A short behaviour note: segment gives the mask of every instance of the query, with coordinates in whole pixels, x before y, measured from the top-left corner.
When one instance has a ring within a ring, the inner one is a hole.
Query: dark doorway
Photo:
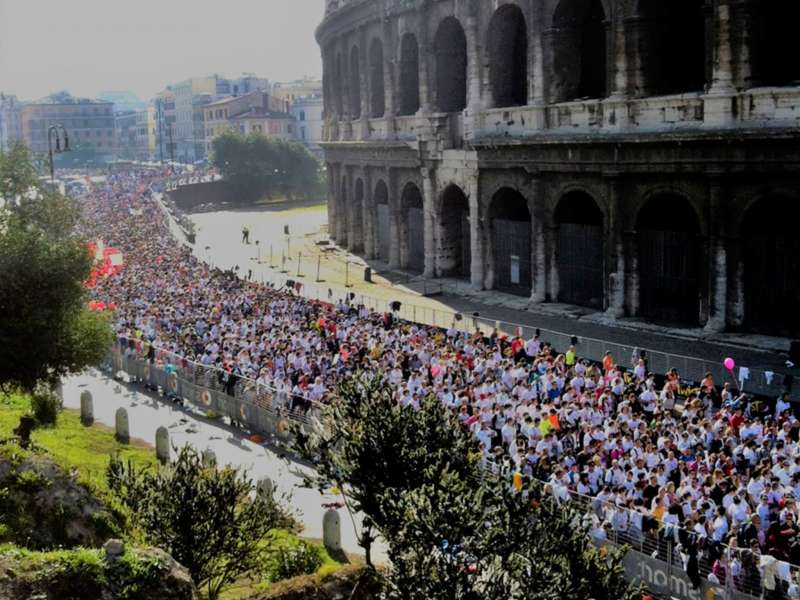
[[[404,267],[413,272],[421,273],[424,271],[425,259],[423,198],[419,189],[414,183],[408,183],[404,188],[401,201],[403,213],[403,230],[407,250],[406,259]]]
[[[800,2],[783,0],[760,0],[760,13],[757,23],[755,39],[750,42],[751,51],[753,55],[752,61],[754,65],[754,84],[764,86],[779,86],[800,85],[800,62],[797,58],[800,54],[800,37],[797,30],[800,19]]]
[[[467,61],[466,38],[463,28],[457,19],[453,17],[447,17],[441,22],[435,35],[434,46],[436,77],[436,96],[438,111],[443,112],[458,112],[466,109],[467,99]]]
[[[418,111],[420,106],[419,93],[419,53],[417,40],[415,35],[408,33],[402,36],[401,47],[400,70],[400,99],[399,114],[402,116],[413,115]]]
[[[371,114],[372,118],[379,118],[384,116],[385,110],[384,66],[383,62],[383,46],[382,42],[379,38],[375,38],[370,47],[370,84]]]
[[[349,98],[350,104],[350,114],[353,119],[359,119],[361,116],[361,88],[360,71],[359,50],[356,45],[351,49],[350,58],[350,86],[349,84],[350,94]]]
[[[552,38],[554,46],[552,53],[554,82],[552,90],[553,102],[560,102],[583,98],[599,98],[607,96],[606,37],[605,15],[601,0],[561,0],[556,9],[553,19],[555,34]]]
[[[706,45],[704,0],[639,0],[639,13],[642,23],[639,52],[643,70],[644,86],[647,95],[661,95],[703,91],[706,83]]]
[[[389,261],[390,247],[390,215],[389,206],[388,189],[384,181],[380,179],[375,188],[374,197],[377,213],[378,257],[384,261]]]
[[[526,200],[518,191],[508,188],[503,188],[494,195],[490,208],[490,216],[492,236],[492,259],[494,267],[494,288],[514,294],[525,296],[530,295],[532,286],[531,249],[531,217]]]
[[[557,238],[557,255],[559,290],[558,301],[599,309],[603,309],[603,275],[604,271],[603,216],[594,198],[585,192],[576,191],[565,195],[558,203],[555,213],[555,222],[558,229]]]
[[[637,222],[638,238],[638,268],[640,299],[640,315],[656,321],[694,326],[699,323],[702,266],[705,262],[705,246],[702,241],[698,217],[694,209],[686,198],[672,194],[661,194],[650,199],[640,211]]]
[[[797,231],[797,225],[800,221],[800,197],[772,196],[758,201],[745,215],[742,232],[744,260],[745,328],[758,333],[796,338],[800,337],[800,313],[797,309],[800,298],[800,238]]]
[[[470,278],[470,262],[469,203],[463,191],[457,186],[451,185],[443,192],[441,202],[441,246],[439,256],[439,267],[443,276]]]
[[[364,248],[363,206],[364,198],[364,187],[363,180],[359,178],[355,182],[355,195],[352,212],[353,216],[353,222],[354,242],[352,248],[353,252],[363,252]]]
[[[522,106],[527,104],[528,86],[527,68],[528,52],[527,27],[523,13],[517,5],[508,4],[500,7],[492,17],[489,27],[489,46],[491,83],[495,106],[499,107]]]

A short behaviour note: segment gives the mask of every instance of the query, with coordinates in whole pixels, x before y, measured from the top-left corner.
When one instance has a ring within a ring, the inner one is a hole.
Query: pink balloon
[[[440,371],[440,367],[437,365],[433,365],[431,368],[431,372],[434,377],[438,375]]]
[[[723,363],[725,368],[730,371],[734,369],[735,365],[735,360],[729,357],[725,358]]]

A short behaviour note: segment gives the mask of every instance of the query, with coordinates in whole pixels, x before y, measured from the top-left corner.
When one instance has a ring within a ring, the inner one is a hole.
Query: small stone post
[[[170,443],[169,438],[169,433],[166,427],[160,426],[156,432],[156,455],[159,461],[163,464],[169,463],[170,451],[169,447]]]
[[[273,483],[271,479],[266,477],[257,481],[256,489],[257,495],[263,498],[267,498],[271,497],[274,489]]]
[[[332,509],[328,509],[323,516],[323,542],[326,549],[333,552],[341,551],[342,547],[341,542],[341,523],[338,511]]]
[[[115,414],[115,423],[116,439],[121,443],[128,444],[130,440],[129,419],[126,408],[120,406]]]
[[[217,459],[215,454],[213,450],[207,447],[202,453],[202,463],[205,468],[215,468],[217,465]]]
[[[92,425],[94,420],[92,393],[87,390],[81,393],[80,398],[80,415],[82,424],[88,426]]]

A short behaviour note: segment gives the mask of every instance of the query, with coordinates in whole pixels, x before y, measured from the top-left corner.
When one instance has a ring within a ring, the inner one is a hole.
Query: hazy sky
[[[321,74],[320,51],[313,34],[323,15],[325,0],[0,0],[0,91],[28,100],[42,97],[54,91],[66,89],[75,95],[92,96],[103,90],[130,90],[146,100],[168,83],[191,77],[217,73],[234,77],[248,71],[276,82]]]

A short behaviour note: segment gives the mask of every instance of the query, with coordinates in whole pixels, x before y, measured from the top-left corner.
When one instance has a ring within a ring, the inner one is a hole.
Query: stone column
[[[626,278],[625,271],[625,253],[622,234],[622,183],[619,174],[612,174],[608,180],[608,188],[609,208],[605,223],[606,241],[605,281],[606,313],[609,317],[620,318],[624,315]]]
[[[418,42],[419,46],[419,82],[420,104],[419,114],[423,115],[427,115],[434,111],[434,97],[433,82],[434,68],[429,62],[436,59],[432,56],[432,48],[429,42],[428,24],[427,22],[428,14],[426,9],[419,10],[419,17],[421,26],[419,32],[419,38]]]
[[[470,177],[468,185],[468,197],[470,217],[471,272],[470,277],[472,290],[477,291],[484,289],[485,267],[485,261],[483,223],[480,207],[479,184],[479,172],[476,166],[474,172]]]
[[[401,214],[397,189],[396,174],[390,169],[388,176],[387,186],[389,195],[388,203],[389,207],[390,219],[389,267],[393,269],[398,269],[401,265],[400,249],[401,245]]]
[[[638,245],[637,231],[623,231],[623,246],[625,250],[626,282],[627,282],[626,293],[626,302],[630,316],[638,316],[639,312],[639,299],[640,295],[639,284]]]
[[[729,125],[734,121],[734,98],[736,91],[733,82],[731,35],[732,21],[730,0],[717,0],[714,14],[715,32],[713,47],[713,76],[712,85],[704,101],[704,124],[713,127],[719,127]]]
[[[348,205],[346,209],[348,213],[346,237],[347,250],[352,253],[356,251],[357,243],[356,214],[355,179],[355,173],[353,167],[347,171],[347,203]]]
[[[334,165],[330,163],[327,163],[326,173],[327,177],[327,184],[328,200],[327,204],[328,222],[328,236],[335,239],[336,215],[336,201],[334,187]]]
[[[726,309],[728,325],[733,329],[739,329],[744,325],[745,315],[745,309],[743,243],[741,239],[737,238],[728,240],[726,255],[726,261],[730,271],[732,278],[729,282],[728,304]]]
[[[613,37],[614,77],[611,95],[608,99],[604,101],[605,106],[604,113],[604,126],[613,129],[625,129],[630,123],[628,110],[629,90],[629,81],[627,44],[628,30],[624,16],[618,6],[619,13],[615,17],[612,25]]]
[[[395,125],[394,121],[396,111],[395,107],[396,103],[394,84],[395,79],[394,66],[396,63],[396,48],[392,31],[392,20],[387,18],[384,22],[384,32],[383,36],[384,42],[383,50],[384,98],[385,111],[384,116],[387,123],[387,136],[394,139],[395,129]]]
[[[423,182],[423,204],[424,226],[424,246],[425,250],[424,271],[423,275],[427,278],[431,278],[435,277],[436,269],[436,254],[435,231],[437,218],[435,208],[435,194],[432,176],[431,169],[423,167],[421,170]]]
[[[368,54],[366,28],[362,26],[359,33],[359,83],[361,91],[360,97],[361,101],[361,132],[360,139],[364,140],[368,139],[370,135],[369,128],[369,119],[371,115],[371,90],[369,66],[367,58]]]
[[[370,260],[376,257],[375,245],[376,233],[376,220],[375,209],[371,179],[371,174],[369,169],[364,169],[364,195],[363,200],[362,213],[364,220],[363,228],[364,236],[364,254],[366,259]]]
[[[476,122],[481,108],[481,55],[479,51],[478,36],[478,20],[476,14],[470,14],[467,19],[466,27],[467,45],[467,109],[464,121],[464,139],[474,139],[475,129],[479,126]]]
[[[548,224],[545,228],[545,244],[547,276],[548,293],[551,302],[557,302],[560,288],[557,258],[557,227]]]
[[[533,3],[534,18],[528,21],[529,35],[529,65],[530,73],[528,78],[529,82],[529,103],[534,107],[533,116],[533,122],[529,125],[534,129],[543,129],[547,128],[545,83],[544,72],[544,43],[542,26],[543,20],[543,3],[537,2]]]
[[[710,188],[710,209],[711,221],[709,225],[710,236],[709,245],[709,265],[709,315],[704,330],[710,333],[720,333],[725,330],[727,323],[727,251],[725,241],[725,237],[727,229],[722,206],[724,202],[724,189],[721,181],[716,178],[712,181]]]
[[[531,216],[531,255],[532,282],[531,303],[541,303],[545,301],[547,289],[546,272],[546,264],[544,222],[544,183],[540,176],[533,179],[531,183],[531,189],[532,195],[528,203]]]

